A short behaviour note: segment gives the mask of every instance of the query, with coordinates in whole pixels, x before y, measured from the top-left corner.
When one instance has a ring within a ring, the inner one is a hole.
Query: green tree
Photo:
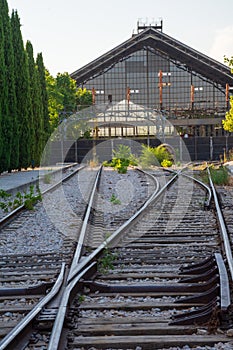
[[[49,120],[48,98],[46,79],[46,70],[44,65],[42,53],[38,53],[36,61],[37,66],[39,82],[40,90],[41,94],[42,112],[42,119],[44,135],[43,136],[43,147],[44,147],[50,135],[51,131]]]
[[[17,105],[17,116],[19,128],[19,160],[18,169],[26,168],[31,164],[30,149],[31,145],[30,124],[31,103],[30,84],[29,72],[27,56],[24,45],[20,28],[20,20],[17,11],[13,11],[11,16],[12,34],[14,55],[15,65],[15,86]]]
[[[46,87],[48,98],[48,105],[49,121],[51,129],[52,130],[53,130],[58,126],[59,122],[59,115],[60,111],[62,111],[64,107],[63,102],[63,95],[59,90],[57,86],[57,82],[55,78],[51,75],[50,74],[48,70],[46,70],[46,76],[45,74],[46,82]]]
[[[233,73],[233,55],[231,58],[227,58],[225,55],[224,58],[225,63],[227,63],[231,70],[232,75]]]
[[[63,99],[62,103],[63,105],[64,113],[68,114],[72,114],[76,109],[76,89],[77,91],[76,85],[76,81],[70,77],[68,73],[58,73],[56,79],[58,91],[63,95]]]
[[[4,55],[4,42],[3,27],[4,26],[0,25],[0,158],[1,160],[4,152],[4,148],[3,129],[3,125],[4,121],[3,120],[4,114],[4,110],[3,105],[5,100],[6,86],[5,88],[6,78],[6,71]],[[0,171],[1,173],[4,169],[5,171],[4,167],[0,165]]]
[[[0,0],[0,14],[1,36],[1,47],[4,61],[1,65],[1,80],[2,84],[1,91],[1,101],[2,115],[1,126],[4,131],[2,134],[2,150],[0,171],[6,170],[10,171],[18,165],[18,130],[16,118],[16,101],[15,90],[14,67],[14,59],[12,41],[12,36],[10,18],[8,12],[8,5],[6,0]]]
[[[231,95],[230,100],[230,107],[229,111],[227,111],[225,115],[225,119],[222,122],[224,130],[231,132],[233,132],[233,98]]]
[[[46,86],[48,97],[48,101],[49,121],[52,131],[65,119],[70,117],[77,109],[77,105],[80,110],[85,107],[89,107],[92,103],[92,93],[86,89],[76,88],[76,82],[66,73],[60,73],[54,78],[47,69],[46,74]],[[73,122],[69,123],[69,129],[67,129],[67,137],[74,138],[77,134],[80,135],[78,131],[81,127],[79,121],[75,117]],[[83,123],[82,126],[83,129]]]
[[[233,96],[230,96],[230,107],[229,111],[226,112],[225,119],[222,121],[223,127],[226,131],[233,132]],[[228,62],[228,64],[231,69],[231,73],[233,74],[233,55],[230,59],[225,57],[224,59],[227,64]]]
[[[28,57],[28,64],[30,79],[30,98],[33,103],[31,104],[30,127],[30,138],[31,142],[30,147],[30,157],[34,165],[38,166],[40,163],[40,157],[42,152],[43,142],[43,132],[42,109],[42,104],[38,73],[35,64],[33,52],[33,47],[30,41],[27,41],[26,46],[26,50]]]
[[[76,103],[79,110],[86,108],[92,105],[92,92],[86,89],[87,88],[81,89],[83,88],[78,88],[76,94]]]

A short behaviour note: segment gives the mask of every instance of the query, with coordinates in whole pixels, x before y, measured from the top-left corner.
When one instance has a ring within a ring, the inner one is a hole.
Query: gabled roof
[[[124,60],[133,53],[144,48],[148,48],[153,51],[154,49],[163,56],[167,57],[178,65],[185,66],[188,70],[192,70],[204,77],[210,81],[221,85],[225,88],[226,83],[233,87],[233,76],[232,76],[229,68],[225,65],[197,51],[160,31],[150,27],[143,31],[109,51],[90,63],[72,73],[71,77],[76,80],[78,85],[79,85],[100,74],[109,69],[120,61]]]

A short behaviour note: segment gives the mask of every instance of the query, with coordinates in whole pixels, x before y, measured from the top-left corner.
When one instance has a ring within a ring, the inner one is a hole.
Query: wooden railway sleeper
[[[38,316],[37,315],[36,322],[36,329],[45,330],[51,330],[53,326],[54,322],[56,318],[57,312],[57,308],[44,308]]]
[[[47,293],[48,289],[49,289],[55,284],[51,282],[45,283],[45,282],[43,283],[35,286],[24,288],[4,288],[0,289],[0,297],[5,296],[32,295],[43,294]]]

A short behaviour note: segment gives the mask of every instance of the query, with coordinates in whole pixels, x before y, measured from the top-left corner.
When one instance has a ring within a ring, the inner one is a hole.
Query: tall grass
[[[229,181],[229,175],[228,171],[225,166],[221,166],[218,168],[211,167],[209,168],[211,177],[214,184],[219,185],[227,185]]]

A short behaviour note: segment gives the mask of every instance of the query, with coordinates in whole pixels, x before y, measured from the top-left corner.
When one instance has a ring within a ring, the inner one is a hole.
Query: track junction
[[[13,256],[4,262],[2,271],[10,275],[9,268],[14,257],[14,278],[19,274],[21,281],[26,272],[26,267],[34,267],[36,284],[32,287],[22,283],[21,288],[11,287],[1,289],[1,299],[6,304],[2,312],[18,312],[24,315],[19,322],[16,316],[15,327],[9,327],[0,343],[0,349],[156,349],[189,346],[190,348],[199,346],[215,348],[215,344],[225,343],[226,349],[233,347],[231,333],[232,325],[231,302],[232,269],[231,240],[222,215],[215,190],[211,180],[209,187],[193,177],[189,168],[172,172],[160,168],[146,173],[140,171],[137,176],[140,180],[137,190],[144,190],[144,197],[137,203],[134,196],[123,204],[111,205],[114,215],[105,212],[107,200],[103,201],[105,188],[113,185],[103,180],[107,170],[100,169],[92,172],[92,188],[82,197],[83,212],[78,214],[82,219],[77,227],[77,242],[69,237],[65,238],[62,253],[18,256],[18,260]],[[13,298],[24,301],[24,306],[9,306]],[[120,187],[129,194],[129,182],[120,182]],[[11,228],[4,226],[3,233]],[[18,222],[23,219],[18,217]]]

